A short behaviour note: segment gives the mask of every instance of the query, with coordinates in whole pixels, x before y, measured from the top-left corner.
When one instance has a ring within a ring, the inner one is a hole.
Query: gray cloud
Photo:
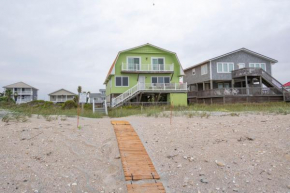
[[[151,43],[177,53],[182,63],[184,68],[221,54],[244,47],[273,58],[280,62],[273,67],[275,77],[283,83],[289,80],[290,60],[287,56],[290,48],[290,16],[289,12],[290,1],[284,0],[239,0],[235,1],[227,0],[208,1],[190,0],[179,1],[167,0],[149,0],[134,1],[130,0],[100,1],[91,0],[87,1],[69,0],[59,1],[55,0],[47,1],[39,1],[35,0],[19,1],[0,1],[1,10],[0,15],[0,87],[19,81],[25,82],[39,88],[39,99],[46,99],[49,93],[62,87],[75,92],[78,85],[83,85],[83,90],[95,92],[104,87],[103,82],[111,64],[115,58],[118,51],[146,43]]]

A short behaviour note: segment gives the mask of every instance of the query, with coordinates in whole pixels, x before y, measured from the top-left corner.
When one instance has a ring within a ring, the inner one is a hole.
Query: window
[[[266,64],[264,63],[250,63],[249,66],[251,68],[261,68],[266,71]]]
[[[245,64],[243,63],[239,63],[239,65],[238,63],[239,69],[244,68],[245,68]]]
[[[195,69],[192,69],[192,75],[195,75],[196,74]]]
[[[207,74],[207,64],[203,65],[201,67],[201,75],[203,75]]]
[[[170,77],[152,77],[152,83],[170,83]]]
[[[218,87],[219,89],[226,88],[230,88],[230,83],[218,83]]]
[[[165,59],[163,58],[152,58],[152,69],[155,70],[164,70]]]
[[[129,77],[116,77],[115,81],[116,79],[115,85],[116,87],[125,86],[129,86]]]
[[[228,63],[222,62],[218,62],[217,65],[217,72],[220,73],[229,73],[234,70],[234,63]]]
[[[127,60],[128,66],[128,70],[139,70],[140,68],[140,64],[141,58],[139,57],[128,57]]]

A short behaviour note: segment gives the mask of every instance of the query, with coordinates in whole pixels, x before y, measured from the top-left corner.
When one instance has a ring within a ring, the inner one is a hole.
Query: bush
[[[84,109],[91,110],[92,110],[92,104],[84,104]]]
[[[5,97],[0,97],[0,102],[2,101],[6,101],[4,102],[8,101],[8,98],[4,96]]]
[[[77,107],[77,105],[73,100],[70,100],[66,101],[64,104],[63,102],[62,109],[72,109]]]

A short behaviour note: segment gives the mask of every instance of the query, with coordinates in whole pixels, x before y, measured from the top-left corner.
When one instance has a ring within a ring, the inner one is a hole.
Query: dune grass
[[[12,112],[20,113],[25,116],[31,116],[32,114],[36,115],[47,116],[55,115],[56,116],[64,116],[73,117],[77,116],[77,110],[76,108],[68,109],[64,109],[59,105],[47,105],[43,104],[39,105],[35,105],[33,106],[28,104],[24,104],[18,105],[14,104],[0,103],[0,108],[8,110]],[[98,113],[94,113],[93,114],[92,109],[86,109],[86,108],[82,111],[80,111],[80,116],[82,117],[95,118],[102,118],[103,114]]]
[[[233,114],[231,115],[237,115],[237,113],[246,112],[266,113],[285,114],[290,114],[290,103],[280,102],[273,102],[269,103],[256,103],[234,104],[210,104],[212,105],[204,104],[195,104],[184,107],[180,106],[173,107],[167,106],[149,106],[151,107],[131,106],[121,107],[114,109],[109,110],[109,117],[124,117],[133,115],[137,115],[144,114],[147,116],[153,116],[157,117],[161,115],[162,116],[168,116],[170,115],[161,112],[169,111],[173,110],[173,115],[177,115],[176,111],[177,112],[183,112],[183,114],[189,114],[208,117],[203,112],[228,112]]]
[[[172,110],[172,115],[175,116],[189,116],[187,117],[198,116],[208,118],[210,112],[227,112],[233,116],[237,116],[240,114],[238,113],[247,112],[264,113],[283,114],[285,115],[290,114],[290,103],[280,102],[272,102],[270,103],[255,103],[233,104],[214,104],[210,105],[204,104],[195,104],[184,107],[180,106],[170,107],[172,106],[151,106],[147,107],[135,106],[126,106],[113,109],[109,109],[108,116],[111,117],[125,117],[133,115],[140,115],[154,117],[167,117],[171,116],[170,111]],[[72,117],[77,116],[77,108],[68,109],[64,109],[59,105],[55,105],[47,104],[42,102],[41,105],[37,104],[32,105],[26,104],[19,105],[3,103],[0,103],[0,109],[6,109],[12,112],[20,113],[25,116],[31,116],[32,114],[39,115],[46,117],[50,119],[52,115],[57,116],[63,116]],[[81,117],[96,118],[101,118],[106,115],[97,113],[93,113],[91,108],[85,108],[80,114]]]

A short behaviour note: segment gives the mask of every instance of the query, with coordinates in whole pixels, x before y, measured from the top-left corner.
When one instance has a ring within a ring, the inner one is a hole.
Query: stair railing
[[[262,72],[262,77],[271,83],[279,89],[281,89],[282,92],[284,88],[283,89],[283,84],[282,84],[272,76],[264,70],[262,69],[261,68]]]
[[[112,107],[113,107],[127,99],[129,97],[136,93],[139,89],[139,83],[137,83],[137,84],[123,93],[116,97],[117,98],[112,99]]]

